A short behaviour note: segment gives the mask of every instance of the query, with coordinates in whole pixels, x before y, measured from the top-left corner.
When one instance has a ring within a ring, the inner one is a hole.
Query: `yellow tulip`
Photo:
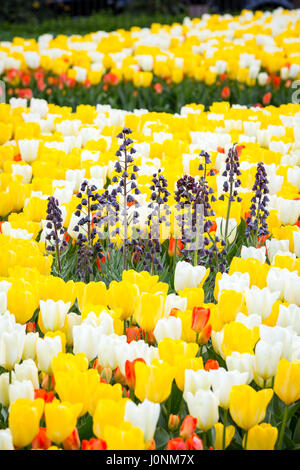
[[[81,372],[88,370],[88,361],[84,353],[73,354],[69,353],[59,353],[52,359],[52,369],[55,376],[56,376],[57,372],[62,371],[62,372],[66,371],[67,372],[71,370],[78,370]]]
[[[7,306],[9,311],[14,315],[17,322],[23,324],[30,320],[39,305],[39,301],[37,288],[29,282],[22,279],[14,279],[10,288],[7,293]]]
[[[170,366],[168,363],[154,360],[150,366],[140,361],[135,362],[135,372],[136,376],[135,393],[136,397],[141,401],[147,399],[155,403],[162,403],[168,398],[171,392],[172,384],[175,374],[175,367]]]
[[[300,398],[300,361],[295,361],[291,362],[284,358],[282,358],[279,362],[277,370],[275,377],[274,386],[274,391],[279,398],[287,405],[292,404]]]
[[[115,401],[119,401],[122,400],[122,393],[123,393],[121,384],[117,383],[113,385],[105,383],[99,381],[98,385],[93,394],[90,398],[89,404],[88,411],[91,416],[94,416],[97,405],[99,401],[103,399],[107,399]]]
[[[185,289],[179,291],[178,294],[181,297],[186,297],[187,299],[187,309],[191,310],[195,307],[203,304],[204,302],[204,291],[202,287],[198,287],[196,288],[183,288]]]
[[[201,356],[199,357],[184,357],[176,356],[175,362],[176,366],[175,377],[175,381],[178,388],[182,391],[184,390],[185,378],[185,370],[191,370],[196,371],[200,369],[203,369],[203,360]]]
[[[82,371],[75,368],[73,369],[57,371],[55,375],[55,389],[61,401],[67,401],[74,404],[81,403],[82,407],[80,416],[86,413],[88,409],[93,396],[98,387],[99,381],[99,373],[94,369],[90,369]]]
[[[128,399],[122,399],[117,401],[110,399],[105,398],[98,401],[93,417],[93,432],[99,439],[103,439],[104,437],[106,427],[110,425],[113,422],[115,426],[119,428],[119,427],[124,420],[125,410],[125,406]]]
[[[158,320],[164,317],[164,308],[165,296],[160,293],[153,294],[144,292],[137,299],[136,304],[134,310],[134,316],[136,321],[142,329],[148,332],[154,329]]]
[[[223,423],[219,422],[214,425],[214,427],[216,435],[215,439],[214,448],[216,450],[223,450],[227,448],[230,444],[234,436],[235,432],[235,427],[231,425],[227,426],[226,425],[225,434],[225,444],[223,449],[223,443],[224,427]]]
[[[278,429],[270,424],[268,423],[263,423],[256,425],[249,430],[247,436],[247,442],[246,440],[246,435],[243,440],[243,445],[246,446],[246,450],[274,450],[274,449],[278,434]]]
[[[174,340],[167,337],[160,341],[158,345],[159,358],[164,361],[173,366],[177,366],[177,358],[194,358],[198,351],[198,345],[195,343],[187,343],[181,340]]]
[[[109,425],[105,427],[104,434],[104,439],[107,444],[107,450],[144,450],[145,448],[144,435],[141,429],[137,427],[133,427],[130,422],[122,422],[118,427]]]
[[[249,385],[244,384],[242,385],[234,385],[231,389],[229,410],[232,418],[239,427],[246,431],[258,424],[265,418],[266,409],[273,396],[273,389],[264,389],[256,391]]]
[[[21,448],[28,446],[39,432],[40,422],[44,409],[44,401],[41,397],[34,400],[20,398],[11,404],[9,411],[8,425],[13,437],[13,443],[16,447]]]
[[[65,440],[73,431],[76,427],[77,421],[82,409],[82,404],[78,403],[72,404],[68,402],[61,402],[55,399],[50,403],[46,403],[45,408],[45,415],[46,431],[47,437],[57,444],[59,444]]]
[[[121,309],[122,313],[120,317],[121,320],[127,319],[133,315],[134,311],[134,307],[138,300],[139,294],[139,290],[137,286],[128,282],[124,281],[119,282],[115,281],[112,281],[109,286],[108,293],[108,304],[111,309]]]
[[[237,292],[233,290],[227,290],[223,289],[219,297],[217,308],[218,315],[221,321],[225,324],[235,320],[236,316],[239,312],[243,312],[245,308],[245,295],[241,292]]]
[[[224,331],[224,335],[221,347],[225,357],[230,356],[234,352],[254,354],[253,349],[255,345],[259,338],[259,332],[257,328],[249,329],[244,324],[237,322],[232,322],[225,324],[223,331]]]

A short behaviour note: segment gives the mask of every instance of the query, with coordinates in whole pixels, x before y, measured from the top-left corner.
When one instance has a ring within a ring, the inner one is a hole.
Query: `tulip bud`
[[[27,322],[26,325],[26,333],[33,332],[35,332],[35,322]]]
[[[42,388],[48,391],[53,390],[54,390],[55,386],[55,379],[53,373],[51,376],[47,374],[44,374],[41,385],[41,389]],[[50,380],[50,385],[49,383]]]
[[[81,445],[77,428],[75,428],[71,434],[62,442],[63,448],[66,450],[79,450]]]
[[[110,382],[112,378],[112,369],[109,367],[105,367],[102,372],[101,374],[101,378],[105,379],[106,383],[110,383]]]
[[[169,419],[168,426],[169,430],[174,431],[176,431],[178,428],[180,423],[180,419],[179,415],[170,414]]]
[[[219,369],[219,364],[217,360],[214,360],[210,359],[206,361],[204,368],[207,371],[211,370],[215,370]]]
[[[115,382],[120,383],[122,385],[126,385],[127,383],[126,377],[123,375],[119,367],[117,367],[114,372],[114,378]]]
[[[211,335],[212,329],[212,325],[208,324],[210,325],[206,325],[204,329],[201,332],[198,338],[198,344],[202,345],[206,344],[209,340]]]
[[[195,307],[193,308],[192,317],[192,323],[191,328],[198,333],[202,333],[201,332],[207,324],[208,321],[210,316],[210,309],[208,309],[201,307]]]
[[[52,442],[47,436],[46,433],[46,428],[44,427],[40,427],[39,430],[38,434],[36,435],[32,441],[32,448],[35,449],[42,450],[46,450],[51,446]]]
[[[180,428],[180,437],[181,437],[185,440],[191,438],[197,426],[197,419],[194,417],[190,415],[187,415],[184,419]]]

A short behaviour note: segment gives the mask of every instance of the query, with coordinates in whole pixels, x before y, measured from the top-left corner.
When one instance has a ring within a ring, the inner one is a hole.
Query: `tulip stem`
[[[222,445],[222,449],[225,450],[226,446],[226,429],[228,414],[228,409],[225,409],[224,411],[223,428]]]
[[[48,385],[47,389],[48,393],[50,392],[51,388],[51,374],[49,374],[48,377]]]
[[[244,438],[244,450],[247,450],[247,445],[248,435],[248,431],[245,431]]]
[[[281,450],[283,441],[284,433],[287,421],[288,413],[288,405],[286,405],[284,411],[283,419],[281,427],[279,439],[277,449],[280,450]]]
[[[13,383],[12,382],[12,370],[9,370],[9,384]]]

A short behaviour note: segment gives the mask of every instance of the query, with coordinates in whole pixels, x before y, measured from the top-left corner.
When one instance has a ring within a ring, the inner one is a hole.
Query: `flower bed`
[[[40,100],[11,99],[9,104],[0,104],[0,214],[1,218],[0,303],[0,449],[106,449],[110,450],[171,449],[296,449],[299,444],[299,333],[299,248],[300,184],[299,161],[299,104],[247,108],[220,101],[205,112],[203,105],[182,106],[179,114],[153,113],[146,110],[126,111],[103,105],[62,107]]]
[[[100,31],[84,35],[74,34],[70,36],[60,34],[55,37],[51,34],[44,34],[35,39],[16,37],[11,41],[1,41],[0,46],[0,77],[6,84],[6,97],[46,98],[58,105],[70,105],[75,109],[78,104],[107,104],[132,111],[136,107],[155,111],[178,112],[183,105],[193,102],[204,104],[208,108],[213,102],[222,100],[247,105],[278,105],[293,101],[293,82],[300,78],[300,65],[298,40],[299,32],[299,10],[287,11],[279,9],[271,13],[243,11],[240,15],[205,15],[200,19],[185,18],[182,24],[162,25],[154,22],[150,28],[133,27],[129,30],[121,29],[111,32]]]

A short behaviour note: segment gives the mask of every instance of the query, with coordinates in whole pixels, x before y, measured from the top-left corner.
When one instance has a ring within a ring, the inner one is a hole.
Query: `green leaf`
[[[156,430],[154,437],[155,442],[156,446],[156,449],[159,450],[165,449],[169,440],[171,436],[169,434],[165,429],[161,427],[157,427]]]

